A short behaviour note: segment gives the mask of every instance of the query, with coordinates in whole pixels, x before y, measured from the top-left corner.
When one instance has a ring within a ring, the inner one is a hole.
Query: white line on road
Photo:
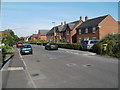
[[[24,70],[24,68],[22,67],[9,67],[8,69],[9,71],[20,70]]]
[[[19,55],[25,66],[26,70],[27,73],[34,87],[34,88],[38,88],[37,87],[32,79],[32,78],[29,72],[28,71],[27,65],[26,64],[22,56],[19,51],[18,49]]]

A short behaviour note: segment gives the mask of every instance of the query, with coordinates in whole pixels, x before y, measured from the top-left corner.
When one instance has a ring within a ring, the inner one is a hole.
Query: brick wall
[[[99,24],[100,28],[100,32],[99,33],[100,35],[100,39],[104,38],[105,36],[109,34],[116,33],[118,32],[118,22],[113,19],[112,16],[109,16],[107,17]]]

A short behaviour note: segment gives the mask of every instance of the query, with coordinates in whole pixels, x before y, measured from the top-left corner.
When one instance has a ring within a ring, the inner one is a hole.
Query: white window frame
[[[82,34],[82,30],[80,28],[78,32],[80,33],[78,34]]]
[[[92,37],[92,40],[96,40],[96,37]]]
[[[93,27],[92,29],[92,33],[96,33],[96,27]]]
[[[82,38],[79,38],[79,43],[81,43]]]
[[[68,35],[70,35],[70,31],[68,29],[67,34]]]
[[[89,32],[87,27],[85,30],[85,33],[88,33]]]
[[[89,37],[84,37],[84,40],[89,40]]]
[[[68,44],[70,41],[68,38],[67,40]]]

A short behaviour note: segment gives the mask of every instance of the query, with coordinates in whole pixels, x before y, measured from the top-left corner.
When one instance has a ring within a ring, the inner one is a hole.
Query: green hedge
[[[100,54],[112,56],[119,58],[120,58],[120,34],[116,34],[112,35],[112,33],[110,36],[110,34],[104,38],[98,43],[96,43],[93,47],[93,52],[98,53],[96,54]],[[103,44],[107,44],[106,51],[104,51],[104,48]]]
[[[81,43],[57,43],[59,48],[64,48],[71,49],[80,50],[81,48]]]
[[[6,54],[13,54],[14,52],[14,51],[13,47],[11,47],[7,45],[5,46],[3,46],[2,49],[2,59],[4,60]]]

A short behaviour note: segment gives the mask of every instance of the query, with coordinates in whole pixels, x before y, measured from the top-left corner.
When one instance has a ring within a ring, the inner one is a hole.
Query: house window
[[[70,31],[67,31],[67,35],[70,35]]]
[[[80,30],[79,28],[79,34],[83,33],[82,32],[81,28]]]
[[[96,33],[96,28],[94,26],[92,29],[92,33]]]
[[[83,38],[79,38],[79,43],[81,43],[82,39]]]
[[[85,31],[85,33],[88,33],[88,28],[86,28]]]
[[[96,40],[96,37],[92,37],[92,40]]]
[[[71,40],[67,39],[67,43],[71,42],[69,41]]]
[[[89,37],[85,37],[84,40],[89,40]]]

